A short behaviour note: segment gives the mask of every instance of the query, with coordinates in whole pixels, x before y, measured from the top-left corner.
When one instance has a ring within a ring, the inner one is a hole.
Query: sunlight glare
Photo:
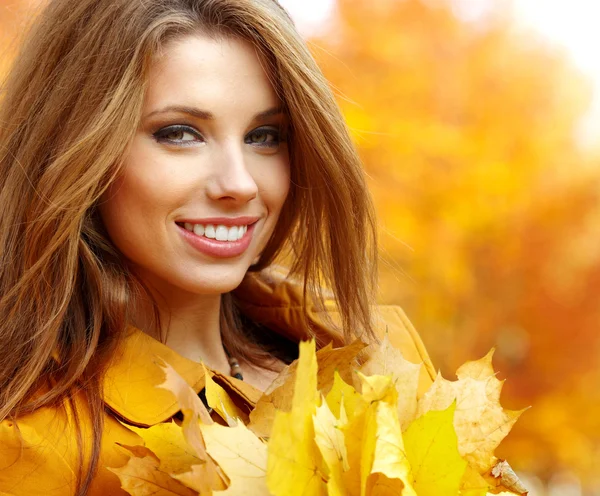
[[[293,19],[301,33],[306,36],[319,30],[320,27],[323,26],[331,14],[335,6],[335,0],[279,0],[279,2],[289,13]]]
[[[568,2],[561,0],[515,0],[514,4],[516,17],[520,23],[537,31],[553,44],[566,50],[577,67],[592,80],[594,87],[594,99],[588,114],[583,120],[579,134],[583,145],[595,146],[600,140],[600,59],[597,48],[600,44],[600,31],[597,26],[600,21],[600,2],[585,0],[572,0]]]

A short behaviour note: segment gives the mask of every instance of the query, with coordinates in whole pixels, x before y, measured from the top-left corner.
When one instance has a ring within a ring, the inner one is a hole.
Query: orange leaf
[[[158,458],[147,448],[140,446],[132,446],[121,445],[123,449],[129,452],[131,455],[126,465],[120,468],[108,468],[119,477],[123,489],[133,496],[194,496],[197,494],[166,473],[160,470]]]

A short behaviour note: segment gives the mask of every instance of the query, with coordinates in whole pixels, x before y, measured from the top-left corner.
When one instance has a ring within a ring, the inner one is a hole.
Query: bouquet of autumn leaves
[[[330,346],[315,352],[315,342],[300,343],[300,358],[284,370],[258,402],[249,416],[241,411],[222,388],[206,372],[206,399],[220,423],[215,422],[197,395],[171,367],[165,364],[166,382],[160,386],[173,392],[182,408],[183,421],[159,424],[147,429],[135,429],[144,440],[146,446],[121,446],[131,456],[125,466],[111,470],[119,476],[124,490],[133,495],[197,495],[292,496],[296,495],[361,496],[485,496],[489,494],[528,494],[506,461],[498,460],[492,453],[523,412],[505,411],[499,403],[502,382],[497,379],[491,364],[492,352],[480,360],[464,364],[457,372],[458,381],[446,380],[439,375],[426,393],[417,399],[418,380],[421,366],[406,361],[386,338],[357,371],[355,359],[364,346],[360,341],[336,350]]]

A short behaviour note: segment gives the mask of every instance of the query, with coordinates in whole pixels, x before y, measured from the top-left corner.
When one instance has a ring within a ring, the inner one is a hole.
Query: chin
[[[246,274],[248,268],[244,266],[243,268],[232,267],[227,269],[222,267],[200,268],[185,275],[184,277],[169,281],[171,286],[174,286],[180,290],[193,294],[221,294],[230,292],[237,288],[241,283]]]

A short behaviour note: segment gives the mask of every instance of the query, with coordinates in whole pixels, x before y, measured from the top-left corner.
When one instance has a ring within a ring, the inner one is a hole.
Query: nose
[[[258,187],[256,182],[250,171],[246,162],[242,148],[234,144],[227,144],[214,151],[213,164],[213,172],[207,186],[207,195],[214,200],[223,200],[235,203],[247,203],[256,197],[258,192]]]

